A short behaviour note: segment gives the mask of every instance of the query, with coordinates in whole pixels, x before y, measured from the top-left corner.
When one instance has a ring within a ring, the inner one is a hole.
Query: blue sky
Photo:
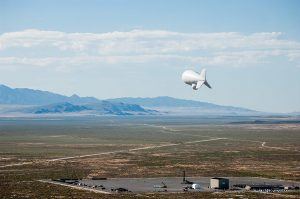
[[[174,0],[156,1],[128,0],[84,1],[27,1],[1,0],[0,5],[0,83],[15,87],[26,87],[51,91],[69,95],[76,93],[82,96],[94,96],[101,99],[126,96],[139,97],[171,96],[175,97],[250,108],[263,111],[282,112],[300,111],[300,2],[288,0],[243,1],[213,0],[208,1]],[[204,88],[196,92],[181,82],[181,74],[186,68],[198,71],[205,67],[208,71],[207,77],[213,89]]]

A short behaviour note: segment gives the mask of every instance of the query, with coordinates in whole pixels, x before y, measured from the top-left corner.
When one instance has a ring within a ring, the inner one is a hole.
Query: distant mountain
[[[95,103],[101,101],[97,99],[92,97],[80,97],[76,95],[71,95],[73,96],[69,97],[62,95],[53,93],[46,91],[36,90],[24,88],[15,88],[15,89],[8,87],[4,85],[0,85],[0,104],[9,104],[30,105],[44,105],[57,103],[66,102],[78,104]]]
[[[138,105],[134,104],[128,104],[121,102],[111,102],[107,101],[99,100],[93,97],[80,97],[74,94],[70,97],[46,91],[36,90],[24,88],[17,88],[13,89],[4,85],[0,85],[0,104],[2,104],[2,107],[0,107],[0,114],[4,115],[15,114],[13,115],[32,114],[42,114],[75,113],[81,113],[99,115],[142,115],[157,114],[157,111],[145,109]]]
[[[210,103],[191,100],[180,99],[164,96],[166,97],[144,98],[121,98],[102,100],[92,97],[81,97],[77,95],[72,95],[70,97],[46,91],[36,90],[24,88],[11,88],[4,85],[0,85],[0,103],[2,107],[0,107],[0,114],[17,113],[43,114],[58,113],[81,113],[100,114],[104,115],[108,114],[115,115],[144,115],[155,114],[178,115],[259,115],[263,113],[248,109],[230,106],[223,106]]]
[[[140,115],[153,115],[159,114],[156,110],[145,109],[138,105],[128,104],[115,102],[101,101],[99,102],[90,104],[80,105],[75,105],[68,102],[57,103],[48,105],[5,105],[0,106],[0,116],[30,116],[48,114],[46,115],[53,114],[57,115],[58,114],[63,116],[67,114],[68,115],[72,114],[81,115]]]
[[[131,104],[120,102],[116,102],[104,101],[105,100],[102,101],[97,103],[93,103],[85,105],[86,107],[99,113],[105,114],[122,115],[142,115],[157,114],[158,112],[154,110],[146,109],[145,109],[140,106],[135,104]]]
[[[170,114],[191,115],[217,115],[215,114],[222,115],[243,115],[262,114],[262,113],[252,110],[244,108],[229,106],[224,106],[218,105],[211,103],[197,101],[191,100],[180,99],[164,96],[163,97],[147,98],[121,98],[109,99],[106,101],[115,102],[122,102],[132,104],[136,104],[144,107],[153,109]]]
[[[157,112],[153,110],[149,110],[145,109],[138,105],[121,103],[115,102],[104,101],[100,101],[100,102],[83,105],[75,105],[68,102],[54,104],[35,107],[34,108],[30,108],[24,109],[28,112],[36,114],[40,114],[61,113],[76,113],[83,112],[87,114],[100,115],[147,115],[157,113]]]
[[[214,107],[219,106],[211,103],[197,101],[181,99],[174,98],[166,96],[159,96],[161,97],[147,98],[133,98],[129,97],[121,98],[107,99],[107,101],[116,102],[120,102],[137,104],[142,106],[149,107],[202,107],[200,106],[207,107]]]
[[[80,112],[86,110],[91,110],[91,109],[85,106],[78,105],[74,105],[70,103],[66,102],[65,103],[61,103],[55,104],[39,107],[33,108],[33,110],[32,112],[36,114],[41,114],[58,113],[65,113]]]

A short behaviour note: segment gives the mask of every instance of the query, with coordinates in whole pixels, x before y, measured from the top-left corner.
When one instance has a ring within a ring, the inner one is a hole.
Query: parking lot
[[[191,192],[198,191],[218,191],[210,188],[210,181],[211,177],[186,177],[190,184],[185,184],[182,177],[160,177],[158,178],[115,178],[91,179],[73,180],[55,181],[49,180],[46,182],[54,182],[57,184],[72,186],[78,188],[89,189],[105,193],[130,192],[139,193],[162,192],[180,192],[187,191]],[[299,182],[287,181],[272,179],[261,178],[253,177],[228,177],[230,184],[230,189],[237,189],[232,186],[235,185],[240,184],[251,185],[255,184],[266,185],[281,185],[285,187],[290,186],[299,186]],[[192,189],[192,184],[196,184],[201,185],[196,189]]]

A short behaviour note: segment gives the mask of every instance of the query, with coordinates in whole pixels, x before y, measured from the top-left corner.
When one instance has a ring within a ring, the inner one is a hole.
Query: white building
[[[213,177],[215,178],[211,178],[210,183],[210,188],[215,189],[229,189],[229,179],[223,178]]]

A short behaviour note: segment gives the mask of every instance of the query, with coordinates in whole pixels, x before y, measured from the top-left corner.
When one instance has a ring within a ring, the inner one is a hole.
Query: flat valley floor
[[[295,181],[300,182],[300,119],[291,117],[207,117],[128,116],[124,117],[85,117],[17,118],[0,118],[0,197],[7,198],[111,198],[112,196],[50,184],[38,181],[44,179],[71,178],[79,178],[88,179],[94,176],[112,178],[131,178],[180,177],[184,169],[189,176],[205,176],[258,177]],[[115,198],[209,198],[239,197],[258,198],[299,198],[299,191],[272,194],[254,193],[250,192],[236,193],[229,192],[217,193],[210,192],[162,194],[158,193],[130,194],[114,194]]]

